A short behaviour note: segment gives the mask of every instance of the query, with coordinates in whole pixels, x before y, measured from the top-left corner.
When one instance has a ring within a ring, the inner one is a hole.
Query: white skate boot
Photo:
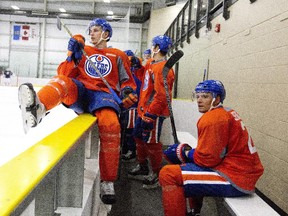
[[[32,84],[30,83],[24,83],[19,86],[18,91],[18,99],[21,111],[22,111],[22,118],[23,122],[24,132],[27,133],[31,127],[35,127],[39,124],[42,119],[46,114],[46,110],[44,105],[40,102],[37,96]]]
[[[101,181],[100,186],[100,197],[103,203],[106,204],[112,205],[113,204],[116,202],[116,198],[114,188],[114,184],[113,182],[105,181]]]

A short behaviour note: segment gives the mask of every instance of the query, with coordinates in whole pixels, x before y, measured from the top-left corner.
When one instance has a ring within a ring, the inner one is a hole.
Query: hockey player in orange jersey
[[[230,197],[245,196],[254,192],[256,182],[263,173],[263,167],[260,160],[252,139],[249,134],[242,120],[235,110],[222,106],[226,93],[223,84],[217,80],[206,80],[198,84],[195,89],[199,112],[203,113],[197,124],[198,132],[198,138],[197,147],[192,149],[188,144],[174,144],[164,151],[164,156],[169,161],[175,165],[165,165],[160,172],[159,179],[162,189],[162,198],[165,216],[186,216],[186,203],[185,198],[189,198],[191,211],[187,215],[191,216],[200,215],[204,195],[205,196]]]
[[[122,153],[121,157],[123,161],[130,162],[135,160],[136,158],[136,143],[133,134],[133,129],[134,129],[137,116],[137,107],[138,103],[136,103],[128,109],[124,109],[121,114],[121,118],[120,118],[122,126],[122,137],[123,135],[122,142],[122,149],[121,153]],[[126,50],[124,51],[128,57],[130,61],[130,67],[133,77],[133,78],[137,86],[136,91],[138,98],[140,94],[140,90],[143,77],[144,68],[142,67],[142,63],[140,59],[134,54],[132,50]]]
[[[144,51],[143,54],[143,65],[145,66],[151,58],[151,49],[148,49]]]
[[[162,73],[165,63],[167,62],[166,55],[172,45],[172,41],[167,35],[162,35],[152,38],[152,59],[145,67],[144,75],[141,88],[137,111],[138,115],[134,131],[134,136],[136,141],[137,155],[137,159],[139,163],[135,168],[128,172],[128,177],[135,179],[143,180],[143,187],[148,189],[159,186],[158,175],[161,168],[163,155],[162,150],[162,144],[160,141],[161,130],[164,119],[168,117],[169,113],[164,84]],[[168,73],[167,78],[167,82],[171,98],[174,79],[174,72],[172,68]],[[148,159],[151,165],[152,171],[149,176]]]
[[[85,45],[85,38],[81,35],[76,35],[70,38],[68,45],[68,56],[66,60],[60,64],[57,71],[58,75],[51,79],[48,84],[41,88],[37,94],[30,83],[22,84],[19,88],[19,101],[23,116],[23,121],[27,130],[31,127],[35,127],[45,115],[47,111],[61,103],[79,114],[84,113],[90,113],[96,116],[99,130],[100,142],[100,153],[99,157],[100,177],[101,181],[100,186],[100,196],[102,201],[106,204],[111,204],[115,203],[114,181],[117,179],[117,174],[120,152],[120,131],[119,114],[122,107],[127,108],[137,102],[136,85],[132,77],[129,65],[129,60],[125,53],[117,49],[107,47],[107,43],[112,36],[112,29],[109,23],[104,19],[95,18],[90,23],[88,29],[90,41],[94,46],[89,46]],[[98,74],[99,72],[105,78],[117,95],[113,95]],[[82,53],[83,48],[98,70],[97,73]],[[118,98],[121,97],[122,101]]]

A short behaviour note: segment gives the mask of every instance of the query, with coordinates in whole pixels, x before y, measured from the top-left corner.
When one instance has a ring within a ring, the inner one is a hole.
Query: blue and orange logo
[[[97,69],[97,71],[96,72],[93,66],[92,67],[88,60],[86,60],[85,65],[85,70],[88,75],[94,78],[98,78],[101,77],[97,74],[100,73],[104,77],[110,73],[112,69],[112,64],[110,60],[110,59],[105,56],[99,54],[95,54],[88,57],[93,62]]]
[[[142,90],[143,91],[144,91],[148,88],[150,75],[149,74],[148,69],[145,74],[144,79]]]

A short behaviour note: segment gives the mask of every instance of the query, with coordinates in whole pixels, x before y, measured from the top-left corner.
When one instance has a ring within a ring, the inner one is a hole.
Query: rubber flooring
[[[119,179],[115,183],[115,190],[117,202],[113,205],[111,210],[108,216],[164,216],[161,197],[161,187],[156,188],[148,190],[143,188],[141,181],[129,179],[127,174],[129,170],[135,167],[137,163],[136,162],[122,162],[120,172]],[[203,205],[201,212],[201,216],[230,216],[230,214],[223,204],[222,198],[205,197]],[[162,164],[165,165],[165,163]]]

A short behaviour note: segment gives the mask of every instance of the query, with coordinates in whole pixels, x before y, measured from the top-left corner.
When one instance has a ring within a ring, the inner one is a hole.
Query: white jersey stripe
[[[185,175],[209,175],[220,176],[218,173],[214,172],[199,171],[182,171],[182,174]]]
[[[186,180],[182,183],[184,183],[184,185],[189,184],[217,184],[228,185],[231,184],[227,181],[216,181],[206,180],[208,181],[204,180]]]

